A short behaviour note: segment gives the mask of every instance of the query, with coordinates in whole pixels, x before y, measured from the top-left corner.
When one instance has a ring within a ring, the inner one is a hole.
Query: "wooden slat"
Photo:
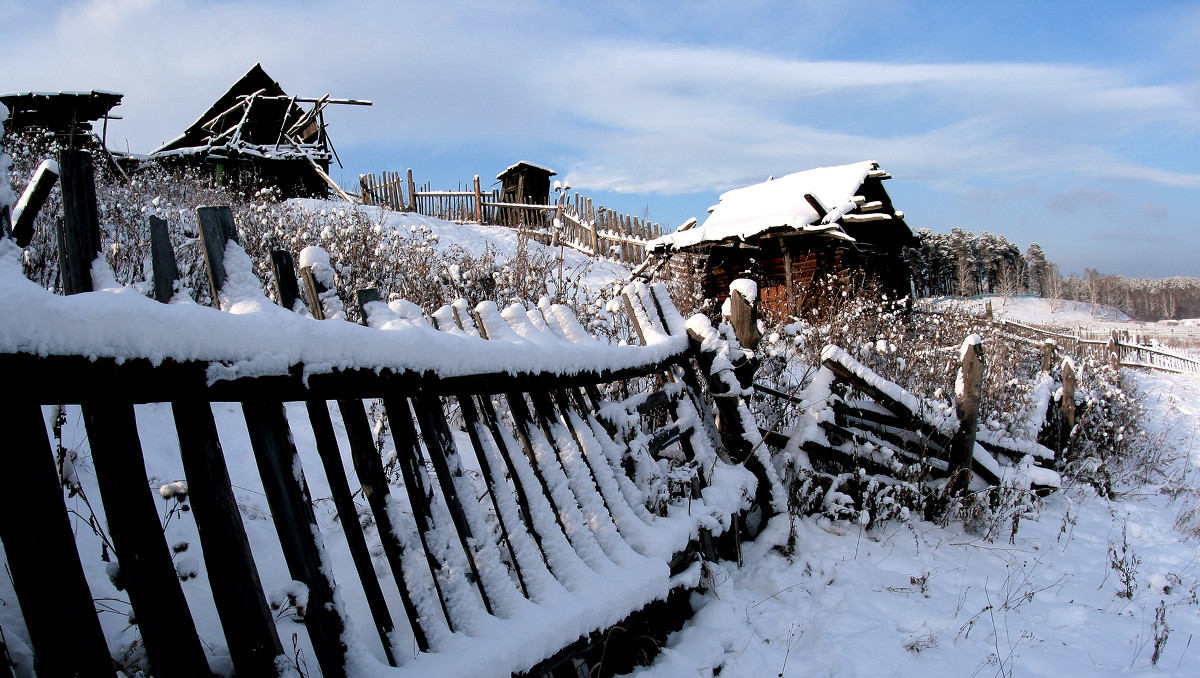
[[[174,403],[172,409],[191,502],[214,600],[235,669],[240,675],[268,675],[276,669],[276,660],[284,653],[266,601],[236,500],[210,406],[206,403]]]
[[[272,270],[276,286],[276,291],[280,306],[288,310],[295,310],[296,303],[301,298],[295,272],[294,258],[290,252],[282,250],[274,250],[270,253],[272,264]]]
[[[459,405],[466,429],[481,470],[489,488],[488,495],[495,513],[501,532],[501,539],[512,556],[512,563],[522,594],[528,599],[529,593],[510,535],[511,530],[522,529],[534,532],[527,524],[515,525],[506,524],[496,497],[504,477],[494,469],[484,444],[483,425],[480,419],[474,396],[460,395],[455,398]],[[512,476],[514,485],[518,483],[515,474]]]
[[[432,489],[425,481],[425,461],[420,448],[412,415],[407,400],[395,398],[384,398],[384,404],[390,424],[405,488],[429,570],[432,576],[443,614],[451,632],[457,628],[457,620],[451,616],[441,580],[442,575],[450,575],[449,565],[444,565],[440,553],[435,553],[430,547],[427,536],[435,527],[431,507]]]
[[[375,572],[373,561],[360,524],[357,510],[345,474],[332,423],[326,402],[309,400],[305,404],[314,435],[317,450],[321,460],[341,526],[373,620],[390,666],[397,665],[392,649],[390,635],[395,628]]]
[[[230,207],[198,207],[197,213],[200,235],[214,306],[220,308],[219,295],[226,278],[224,263],[224,254],[227,241],[237,242],[236,231]]]
[[[462,548],[466,556],[484,606],[489,614],[494,614],[490,596],[479,573],[480,547],[471,543],[475,538],[465,515],[462,503],[464,499],[459,492],[456,480],[462,478],[461,464],[439,401],[435,398],[416,397],[411,400],[425,445]],[[466,501],[475,501],[473,494],[467,496]]]
[[[210,671],[173,563],[150,491],[132,404],[101,402],[83,405],[83,416],[109,532],[129,597],[153,672],[157,676],[211,676]]]
[[[91,154],[75,150],[61,150],[59,156],[62,186],[63,216],[59,232],[60,266],[62,272],[63,292],[67,295],[92,291],[91,265],[101,248]]]
[[[154,287],[154,298],[161,303],[168,303],[174,295],[175,282],[180,279],[175,256],[170,240],[168,222],[156,216],[150,216],[148,220],[151,244],[151,256]]]
[[[39,675],[56,676],[74,675],[114,678],[115,672],[78,554],[42,412],[38,406],[26,399],[4,401],[6,417],[6,472],[0,476],[0,514],[7,517],[0,521],[0,535],[6,555],[8,571],[22,612],[34,655],[34,667]]]
[[[47,164],[41,165],[23,194],[20,203],[24,205],[20,211],[11,215],[12,235],[19,247],[24,248],[28,246],[32,240],[34,233],[34,222],[38,214],[45,203],[60,175],[50,169]],[[9,226],[9,220],[5,219],[1,222],[5,229]]]
[[[406,555],[403,544],[398,537],[391,520],[389,487],[379,454],[373,443],[370,426],[361,400],[339,400],[338,404],[347,436],[356,475],[363,493],[371,508],[378,530],[382,545],[413,632],[419,650],[426,653],[430,649],[428,638],[404,577]]]
[[[276,529],[291,577],[308,587],[309,598],[304,620],[316,657],[324,676],[328,678],[345,675],[345,647],[341,639],[344,625],[334,605],[332,583],[323,571],[322,547],[319,543],[317,525],[307,487],[281,402],[277,401],[249,401],[241,404],[255,458]]]

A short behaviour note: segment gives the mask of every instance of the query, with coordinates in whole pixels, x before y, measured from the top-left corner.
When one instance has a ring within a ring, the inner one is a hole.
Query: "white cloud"
[[[573,8],[495,3],[200,3],[193,0],[95,0],[59,7],[55,22],[14,26],[0,62],[7,89],[114,89],[126,93],[125,121],[109,128],[114,138],[129,137],[131,149],[146,151],[177,134],[241,73],[258,60],[289,92],[373,98],[373,110],[339,110],[329,118],[339,145],[434,146],[468,150],[501,143],[570,160],[569,179],[578,187],[671,194],[722,190],[790,171],[871,158],[907,179],[958,192],[993,181],[1021,182],[1051,177],[1144,182],[1198,188],[1200,174],[1123,155],[1114,141],[1169,133],[1193,145],[1200,134],[1200,97],[1194,84],[1159,82],[1114,68],[1046,63],[911,63],[804,59],[709,46],[617,39],[614,31],[578,19]]]

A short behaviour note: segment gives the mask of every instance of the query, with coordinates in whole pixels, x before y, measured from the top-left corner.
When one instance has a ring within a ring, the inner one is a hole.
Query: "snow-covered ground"
[[[776,519],[756,543],[746,545],[743,566],[723,561],[706,573],[715,587],[692,597],[696,616],[669,639],[655,663],[634,673],[641,677],[744,676],[949,676],[1200,675],[1200,640],[1192,651],[1193,636],[1200,635],[1200,557],[1196,543],[1174,527],[1200,500],[1186,488],[1196,483],[1190,466],[1200,462],[1200,377],[1139,374],[1135,378],[1150,407],[1149,433],[1160,437],[1179,459],[1169,471],[1178,492],[1167,494],[1158,487],[1137,488],[1117,500],[1105,500],[1077,485],[1048,496],[1037,512],[1023,517],[1015,534],[989,543],[957,523],[942,527],[927,522],[891,523],[867,531],[854,524],[819,518]],[[126,644],[137,638],[123,594],[108,586],[101,539],[86,526],[91,507],[78,495],[67,500],[77,517],[82,559],[102,608],[106,633]],[[231,475],[240,479],[236,495],[263,573],[285,573],[251,454],[229,454]],[[167,484],[183,477],[168,406],[151,405],[138,408],[151,485]],[[423,225],[437,232],[440,246],[456,244],[477,253],[488,243],[509,257],[516,247],[516,234],[501,228],[457,225],[411,214],[390,214],[388,223],[400,229]],[[1099,322],[1093,312],[1066,301],[1051,312],[1045,300],[995,298],[993,310],[1017,321],[1069,326]],[[168,497],[160,504],[171,545],[185,545],[175,558],[179,573],[204,575],[194,523]],[[365,603],[349,592],[344,602],[357,632],[351,650],[357,676],[380,671],[381,644],[371,631]],[[191,575],[183,586],[217,670],[228,672],[213,604]],[[28,675],[30,660],[9,581],[0,579],[0,627],[22,675]],[[214,407],[218,426],[229,450],[248,450],[240,412],[233,404]],[[292,623],[286,600],[290,584],[285,576],[263,576],[270,598],[284,603],[277,614],[284,633]],[[626,281],[629,272],[613,263],[599,263],[585,275],[589,285]],[[78,408],[67,408],[64,446],[86,452]],[[332,551],[342,537],[328,501],[320,500],[317,511]],[[89,491],[95,486],[87,455],[80,455],[75,471]],[[297,438],[306,469],[319,469],[311,440]],[[318,471],[308,477],[314,497],[328,497],[326,483]],[[567,248],[563,265],[584,270],[587,257]],[[776,548],[795,529],[797,550],[787,557]],[[289,416],[299,422],[306,416],[300,406],[289,406]],[[334,570],[350,568],[344,557],[334,554]],[[1200,521],[1182,521],[1183,531],[1200,530]]]
[[[1126,314],[1115,308],[1103,305],[1067,300],[1054,300],[1037,297],[1016,296],[1012,297],[993,296],[960,300],[952,300],[945,302],[975,313],[983,313],[987,302],[991,302],[994,316],[1016,322],[1072,328],[1080,326],[1128,327],[1135,323]]]
[[[1172,528],[1181,511],[1192,505],[1187,493],[1174,498],[1155,487],[1140,488],[1115,501],[1101,499],[1082,487],[1074,487],[1048,496],[1038,513],[1023,518],[1014,537],[987,542],[955,523],[945,528],[919,521],[864,531],[854,524],[807,518],[793,520],[799,543],[791,559],[782,555],[764,538],[746,550],[743,567],[722,562],[715,575],[716,590],[695,596],[696,616],[685,628],[671,636],[656,663],[635,673],[641,678],[679,678],[695,676],[1033,676],[1200,675],[1200,622],[1198,542]],[[1200,460],[1200,378],[1139,373],[1135,378],[1151,407],[1150,433],[1160,435],[1181,457],[1174,477],[1188,484],[1193,478],[1185,471]],[[1113,562],[1124,563],[1133,591],[1131,599],[1119,595],[1125,588]],[[1155,666],[1156,639],[1163,639]],[[788,526],[775,524],[776,535]],[[1156,612],[1166,621],[1156,626]]]

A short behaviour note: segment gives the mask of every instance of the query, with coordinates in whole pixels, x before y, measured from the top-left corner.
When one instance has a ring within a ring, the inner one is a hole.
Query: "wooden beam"
[[[36,217],[45,203],[59,177],[58,172],[51,167],[51,161],[44,161],[38,168],[33,178],[22,195],[11,215],[12,235],[18,246],[23,248],[28,246],[32,240],[34,232],[33,228]]]

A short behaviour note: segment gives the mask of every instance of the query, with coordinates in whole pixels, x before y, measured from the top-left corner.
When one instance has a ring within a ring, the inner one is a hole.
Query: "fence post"
[[[174,284],[179,278],[177,263],[170,241],[167,222],[156,216],[149,216],[149,225],[151,245],[152,272],[154,287],[154,298],[161,303],[168,303],[174,295]]]
[[[1057,347],[1057,343],[1052,339],[1048,338],[1044,340],[1042,350],[1042,364],[1041,371],[1048,373],[1052,367]]]
[[[416,196],[416,188],[413,176],[413,172],[410,167],[407,171],[407,182],[409,195],[408,202],[408,211],[416,212],[419,211]]]
[[[1069,358],[1065,358],[1061,367],[1062,390],[1061,410],[1067,425],[1068,431],[1073,428],[1075,421],[1075,392],[1077,381],[1073,362]]]
[[[1120,342],[1118,338],[1117,330],[1113,329],[1110,334],[1109,340],[1107,346],[1107,351],[1110,363],[1114,369],[1119,369],[1120,365]]]
[[[363,205],[373,205],[373,200],[371,193],[370,184],[368,180],[368,175],[360,174],[359,178],[360,190],[360,198],[362,201]]]
[[[63,218],[59,238],[60,255],[65,255],[65,263],[61,264],[63,291],[67,295],[92,291],[91,268],[92,263],[101,250],[92,161],[90,153],[77,150],[61,150],[59,156],[62,186]]]
[[[951,484],[958,489],[965,489],[969,482],[975,444],[982,387],[982,371],[981,338],[976,334],[972,334],[964,340],[961,350],[961,363],[956,383],[956,397],[955,408],[960,424],[959,429],[951,441],[950,460]]]
[[[236,230],[230,208],[226,206],[218,207],[201,207],[197,208],[200,235],[214,306],[220,308],[219,294],[225,282],[224,254],[227,243],[231,240],[237,243]]]
[[[482,196],[479,175],[474,175],[474,179],[473,183],[475,202],[475,212],[477,224],[483,224],[482,203]]]

